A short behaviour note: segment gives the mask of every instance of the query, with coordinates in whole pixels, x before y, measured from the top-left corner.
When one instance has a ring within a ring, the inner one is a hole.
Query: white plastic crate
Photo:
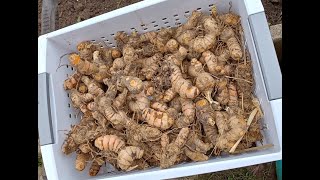
[[[76,44],[84,40],[91,40],[96,42],[103,41],[109,46],[116,46],[113,35],[118,31],[124,31],[130,33],[133,29],[142,32],[156,30],[162,27],[171,27],[185,22],[193,10],[197,10],[208,13],[213,3],[217,5],[219,13],[229,11],[229,1],[220,0],[146,0],[108,13],[41,36],[38,40],[39,48],[38,56],[39,92],[38,96],[39,102],[38,108],[39,112],[38,118],[42,157],[48,179],[65,179],[70,180],[75,179],[79,180],[84,179],[164,179],[218,171],[246,166],[278,160],[282,159],[282,150],[281,146],[282,136],[282,99],[281,88],[282,78],[265,17],[263,8],[260,0],[232,0],[232,11],[240,15],[246,41],[246,45],[250,53],[253,64],[255,83],[255,92],[260,102],[265,115],[262,121],[264,128],[263,133],[264,137],[263,144],[273,143],[274,147],[268,149],[236,155],[230,155],[212,158],[204,162],[196,162],[180,164],[167,169],[152,168],[148,170],[105,174],[105,168],[102,169],[96,177],[88,177],[88,167],[81,173],[74,168],[75,154],[67,156],[61,152],[61,146],[71,125],[79,122],[78,112],[72,108],[67,92],[63,88],[62,83],[73,71],[71,66],[64,66],[56,70],[59,64],[60,57],[65,54],[76,51]],[[67,56],[62,59],[62,64],[68,64]]]

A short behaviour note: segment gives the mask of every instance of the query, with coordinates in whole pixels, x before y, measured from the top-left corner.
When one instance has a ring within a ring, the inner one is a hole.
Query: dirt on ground
[[[265,12],[267,19],[267,21],[271,24],[269,25],[274,25],[282,23],[282,1],[280,0],[262,0],[262,3],[264,7]]]
[[[203,174],[192,176],[178,178],[172,179],[170,180],[275,180],[277,179],[276,174],[275,168],[275,164],[273,161],[272,163],[268,163],[251,166],[240,168],[228,170],[212,173]]]
[[[58,3],[58,9],[57,13],[58,17],[57,24],[57,28],[62,28],[73,24],[93,17],[97,16],[116,9],[135,3],[140,1],[142,0],[75,0],[59,0]]]
[[[38,0],[38,36],[42,35],[41,34],[41,18],[42,4],[42,0]]]
[[[56,25],[56,30],[76,23],[99,15],[140,1],[142,0],[59,0],[58,3]],[[270,25],[278,24],[282,22],[282,3],[280,3],[281,0],[278,0],[279,2],[270,2],[273,1],[278,1],[276,0],[262,0],[267,18]],[[42,0],[38,0],[38,35],[42,34],[41,33],[41,12]]]

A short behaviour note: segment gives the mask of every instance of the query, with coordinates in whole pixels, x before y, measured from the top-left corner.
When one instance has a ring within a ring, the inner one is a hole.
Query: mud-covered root
[[[92,176],[96,176],[100,170],[100,169],[102,165],[98,165],[100,164],[96,161],[92,161],[91,167],[90,167],[89,171],[89,175]]]
[[[118,109],[119,109],[125,104],[128,91],[125,87],[122,93],[121,91],[120,95],[119,93],[118,96],[114,99],[113,104],[113,106],[117,108]]]
[[[172,71],[171,78],[171,82],[173,90],[179,94],[182,98],[187,98],[192,99],[198,96],[200,92],[198,88],[192,85],[192,84],[190,81],[183,78],[180,68],[177,65],[173,64],[171,66],[173,73]]]
[[[97,120],[98,124],[102,126],[104,129],[106,126],[108,121],[107,120],[103,115],[104,114],[99,113],[101,112],[95,111],[93,112],[92,113],[92,117]]]
[[[123,59],[125,64],[133,63],[134,61],[138,59],[138,55],[136,54],[135,49],[130,45],[128,44],[124,46],[123,51]]]
[[[217,139],[219,135],[218,130],[216,126],[217,125],[213,126],[203,125],[203,130],[206,137],[208,138],[209,142],[211,142],[214,147],[217,141]]]
[[[217,124],[219,134],[223,134],[228,131],[229,128],[228,123],[229,116],[227,112],[223,111],[217,111],[216,113],[215,111],[216,119],[216,126]]]
[[[134,94],[140,93],[143,89],[143,84],[142,80],[136,77],[130,76],[122,76],[120,82],[121,80],[121,85],[127,88],[129,91],[130,92]]]
[[[174,119],[167,114],[167,113],[154,110],[150,108],[145,108],[142,113],[142,118],[150,125],[162,129],[160,130],[165,130],[170,128],[174,123]]]
[[[178,66],[181,66],[182,65],[182,61],[184,60],[188,53],[188,51],[185,47],[181,46],[180,46],[178,50],[172,54],[168,56],[167,55],[167,60],[170,62],[172,62]]]
[[[157,102],[153,102],[151,105],[151,109],[152,108],[158,111],[165,112],[168,108],[166,104],[164,103]]]
[[[168,139],[166,134],[162,135],[165,136],[161,138],[162,151],[160,161],[160,168],[167,168],[175,164],[177,160],[182,148],[185,144],[186,143],[189,132],[189,129],[187,128],[182,128],[179,133],[175,141],[169,144],[166,143],[168,143]]]
[[[72,104],[73,107],[78,108],[84,113],[86,113],[88,111],[86,103],[94,99],[93,95],[92,95],[88,93],[84,94],[80,94],[76,89],[72,89],[70,92],[70,97]]]
[[[95,147],[103,151],[110,151],[118,153],[120,149],[124,147],[125,146],[125,142],[119,137],[115,135],[104,135],[106,136],[102,136],[96,139],[94,142]]]
[[[95,82],[94,84],[94,80],[89,78],[88,76],[82,76],[81,79],[82,82],[86,85],[88,89],[88,93],[89,93],[95,96],[100,96],[104,94],[104,92]]]
[[[221,33],[220,39],[227,44],[228,50],[230,51],[230,55],[232,58],[233,59],[237,61],[241,60],[242,56],[243,56],[243,52],[242,51],[241,46],[236,38],[235,34],[232,28],[230,27],[225,27]]]
[[[191,132],[193,133],[189,133],[189,136],[187,141],[186,144],[188,148],[194,151],[199,151],[197,152],[205,153],[210,150],[210,149],[214,147],[213,146],[211,143],[207,143],[203,142],[195,132]]]
[[[214,89],[216,82],[214,78],[208,73],[203,70],[202,63],[196,59],[194,58],[193,58],[189,67],[188,70],[189,75],[196,77],[195,82],[195,86],[202,92],[205,97],[210,103],[211,105],[213,102],[213,100],[211,96],[212,92]]]
[[[130,110],[134,112],[141,113],[145,108],[149,108],[150,106],[150,101],[146,95],[142,90],[139,94],[133,94],[129,95],[127,99],[128,101],[128,105]]]
[[[163,100],[165,102],[170,102],[177,94],[178,93],[174,91],[173,88],[171,88],[167,89],[164,93]]]
[[[82,60],[78,54],[77,54],[74,53],[69,56],[69,61],[71,65],[72,66],[79,72],[82,74],[86,75],[90,75],[98,72],[99,70],[98,66],[91,62],[86,60]]]
[[[162,133],[158,128],[152,127],[151,127],[145,124],[141,125],[137,124],[136,122],[132,120],[128,120],[125,126],[127,130],[127,134],[128,134],[130,138],[128,139],[132,138],[136,141],[138,142],[145,141],[149,142],[150,141],[154,141],[159,140],[160,136],[161,137]]]
[[[83,94],[88,92],[88,90],[87,86],[83,83],[81,83],[83,82],[79,83],[77,90],[81,93]]]
[[[220,15],[218,17],[224,24],[232,26],[236,26],[240,21],[240,16],[237,15],[232,13],[228,13]]]
[[[92,143],[85,143],[80,145],[78,146],[80,147],[78,147],[81,152],[84,153],[88,153],[92,151],[93,149],[94,151],[94,147],[90,144]]]
[[[210,125],[208,126],[213,126],[215,125],[214,112],[209,102],[205,99],[199,99],[195,104],[197,110],[197,114],[198,120],[204,125],[202,126]]]
[[[242,116],[238,115],[234,115],[230,117],[227,122],[229,126],[229,130],[220,135],[217,140],[216,147],[217,148],[223,151],[229,151],[233,146],[239,139],[241,137],[245,134],[247,127],[245,119]]]
[[[112,77],[111,76],[110,72],[109,71],[109,67],[105,65],[101,65],[99,66],[99,70],[98,72],[91,75],[94,80],[100,83],[103,83],[103,79],[108,78]]]
[[[183,46],[189,46],[192,40],[195,39],[196,35],[197,37],[197,31],[195,30],[190,30],[192,29],[184,31],[178,36],[176,37],[178,38],[176,38],[179,43]]]
[[[227,105],[229,101],[229,92],[227,84],[228,86],[228,80],[226,78],[222,78],[218,81],[217,86],[217,92],[215,96],[214,95],[214,99],[222,105]]]
[[[113,62],[112,67],[110,69],[110,73],[112,74],[116,74],[117,71],[125,67],[126,64],[125,63],[123,59],[124,58],[116,58]]]
[[[133,165],[134,160],[142,158],[144,151],[138,147],[132,146],[128,146],[124,148],[118,153],[117,161],[117,165],[123,170],[130,170],[128,169],[132,168],[132,163]]]
[[[92,43],[88,41],[84,41],[80,42],[77,46],[77,49],[79,52],[81,58],[85,60],[92,61],[93,57],[93,52],[97,49],[95,45]]]
[[[209,157],[204,154],[200,152],[195,151],[197,152],[192,151],[187,148],[184,148],[184,152],[188,158],[189,158],[193,161],[197,162],[201,161],[205,161],[209,159]]]
[[[155,75],[156,74],[159,67],[158,63],[159,63],[162,57],[162,54],[160,53],[156,53],[151,57],[143,59],[141,59],[138,61],[135,62],[142,64],[143,68],[142,68],[141,72],[145,74],[145,78],[148,80],[152,79]]]
[[[77,150],[78,146],[74,141],[72,137],[70,136],[68,136],[66,140],[64,142],[61,148],[62,152],[66,155],[68,155]]]
[[[165,51],[167,52],[171,52],[172,53],[178,50],[179,46],[179,44],[175,39],[171,39],[166,43],[165,47]]]
[[[75,164],[75,168],[79,171],[81,171],[85,169],[88,159],[89,161],[90,156],[89,154],[79,153],[78,153],[76,157]]]
[[[228,85],[229,96],[229,100],[228,105],[233,111],[236,111],[239,105],[238,102],[238,96],[237,89],[235,83],[231,82]]]
[[[193,11],[191,15],[188,19],[186,23],[177,28],[176,32],[175,37],[176,38],[182,33],[187,30],[194,28],[198,23],[199,19],[202,14],[201,12],[197,11]]]
[[[64,81],[63,86],[65,90],[70,90],[76,88],[77,83],[80,81],[81,75],[80,73],[76,72],[73,74]]]
[[[192,100],[184,98],[180,98],[180,100],[182,108],[182,112],[184,116],[188,118],[190,123],[194,122],[195,118],[196,111],[194,102]]]

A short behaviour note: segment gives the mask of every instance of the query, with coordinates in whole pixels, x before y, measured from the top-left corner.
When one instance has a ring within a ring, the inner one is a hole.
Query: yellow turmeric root
[[[81,75],[79,72],[75,72],[74,74],[69,77],[64,81],[63,86],[65,90],[70,90],[76,88],[77,83],[80,81]]]
[[[116,112],[112,107],[111,104],[112,104],[112,100],[109,98],[105,96],[97,98],[97,105],[99,106],[99,110],[106,118],[109,121],[113,124],[115,125],[120,124],[125,124],[126,119],[127,117],[125,112],[120,110]]]
[[[165,130],[169,128],[173,125],[174,121],[167,113],[163,112],[156,111],[150,108],[145,108],[142,113],[142,118],[150,125],[162,129],[160,130]]]
[[[92,94],[88,93],[83,94],[79,93],[76,89],[71,89],[70,93],[70,97],[73,107],[78,108],[80,108],[86,106],[85,102],[86,103],[92,101],[94,97]]]
[[[163,100],[165,102],[169,102],[170,101],[176,96],[177,92],[174,91],[173,88],[171,88],[167,89],[164,93]]]
[[[237,25],[240,21],[240,16],[237,15],[232,13],[227,13],[225,14],[219,15],[218,17],[224,24],[228,25],[233,26]]]
[[[76,68],[79,73],[86,75],[90,75],[98,72],[99,70],[98,66],[93,63],[86,60],[82,60],[78,54],[77,54],[74,53],[69,56],[69,61],[72,66]]]
[[[127,146],[119,152],[117,159],[117,165],[123,170],[130,170],[128,169],[132,168],[133,161],[137,159],[141,159],[144,153],[144,151],[138,147],[132,146]]]
[[[186,98],[193,99],[198,96],[200,92],[198,88],[194,86],[191,85],[193,84],[189,81],[183,78],[180,68],[177,65],[173,64],[171,66],[172,71],[173,71],[171,75],[171,82],[173,90],[179,94],[182,98]]]
[[[226,27],[226,29],[225,27],[221,33],[220,38],[220,39],[227,44],[228,50],[230,51],[230,55],[232,58],[233,59],[239,61],[242,57],[243,55],[241,47],[237,39],[236,39],[234,31],[230,27]]]
[[[125,146],[125,142],[122,139],[115,135],[106,135],[98,138],[94,141],[94,145],[99,149],[103,151],[111,151],[117,153],[121,150],[120,149],[124,147]]]
[[[97,84],[92,81],[95,81],[91,79],[87,76],[82,76],[81,78],[82,82],[86,85],[88,89],[88,93],[89,93],[95,96],[100,96],[104,94],[104,92]]]
[[[163,135],[165,139],[166,140],[162,140],[161,138],[162,151],[160,161],[160,168],[167,168],[175,164],[178,158],[178,156],[181,152],[182,147],[185,145],[189,133],[189,129],[187,128],[182,128],[179,133],[175,141],[169,144],[166,143],[170,142],[168,140],[168,138],[166,138],[167,134],[165,134]]]
[[[217,148],[223,151],[229,151],[233,146],[239,139],[241,137],[245,134],[246,130],[246,122],[243,117],[238,115],[234,115],[229,118],[227,122],[229,126],[229,129],[218,137],[216,145]]]
[[[191,132],[193,133],[189,133],[189,135],[188,139],[186,143],[186,146],[191,150],[203,153],[205,153],[211,149],[213,147],[212,144],[208,143],[204,143],[195,132]]]
[[[126,87],[129,91],[130,92],[134,94],[136,94],[142,91],[143,89],[143,84],[142,80],[136,77],[130,76],[122,76],[120,80],[122,86]]]
[[[192,151],[187,148],[184,148],[184,152],[188,158],[189,157],[192,161],[198,162],[201,161],[205,161],[209,159],[209,157],[204,154],[200,152],[195,151],[197,152]]]
[[[127,99],[128,100],[128,104],[129,108],[131,111],[140,113],[145,109],[150,107],[150,101],[143,91],[142,91],[138,94],[130,94]]]
[[[194,28],[198,23],[199,19],[202,14],[201,12],[197,11],[193,11],[191,15],[188,19],[186,23],[177,28],[176,32],[175,37],[176,38],[181,35],[181,34],[187,30]]]
[[[214,97],[215,100],[217,101],[222,105],[227,105],[229,101],[229,91],[227,86],[228,84],[228,80],[226,78],[222,78],[222,80],[221,78],[217,84],[217,92],[215,96]]]
[[[75,166],[75,168],[79,171],[81,171],[85,169],[87,162],[89,159],[90,155],[88,154],[82,153],[78,153],[76,157]]]
[[[158,62],[159,64],[161,57],[162,59],[162,54],[160,53],[156,53],[151,57],[143,59],[141,59],[137,61],[136,62],[141,64],[143,67],[141,71],[141,72],[145,74],[146,79],[149,80],[154,77],[159,67]]]
[[[196,77],[196,81],[195,84],[198,89],[203,93],[205,97],[210,103],[211,105],[213,102],[213,100],[211,96],[213,89],[214,91],[215,83],[215,79],[208,73],[203,70],[201,62],[194,58],[193,58],[189,67],[188,68],[188,72],[190,76]]]
[[[107,124],[107,119],[102,115],[104,114],[99,113],[101,112],[95,111],[93,112],[92,113],[92,117],[97,120],[98,124],[99,124],[104,128],[105,128]]]
[[[180,98],[181,105],[182,107],[182,111],[183,115],[189,119],[189,123],[190,123],[194,122],[195,118],[196,110],[194,102],[192,100],[183,98]]]
[[[124,92],[122,92],[115,98],[113,102],[113,106],[119,109],[125,104],[127,96],[128,91],[125,87],[123,91]]]
[[[173,52],[177,51],[179,47],[179,43],[174,39],[170,39],[166,44],[165,47],[165,51],[173,53]]]
[[[182,61],[184,60],[188,53],[187,54],[188,50],[182,46],[180,46],[178,50],[172,54],[168,56],[167,55],[167,60],[170,62],[172,62],[178,66],[181,66],[182,65]]]
[[[96,161],[93,161],[89,170],[89,175],[92,176],[96,176],[100,170],[100,169],[102,165],[98,165],[100,164]]]
[[[168,108],[166,104],[158,102],[154,102],[151,104],[151,108],[152,108],[158,111],[165,112]]]
[[[238,107],[238,95],[236,85],[232,82],[230,82],[228,86],[229,96],[229,98],[228,105],[231,110],[236,112]]]
[[[204,126],[213,126],[215,125],[214,112],[209,102],[205,99],[201,99],[196,102],[197,115],[198,119],[202,124]]]
[[[85,60],[92,61],[93,57],[93,53],[96,49],[96,46],[92,43],[88,41],[84,41],[82,42],[81,42],[77,45],[77,49],[79,52],[81,58]]]
[[[91,144],[92,143],[86,143],[79,145],[79,147],[78,147],[82,153],[87,153],[91,152],[94,148]]]

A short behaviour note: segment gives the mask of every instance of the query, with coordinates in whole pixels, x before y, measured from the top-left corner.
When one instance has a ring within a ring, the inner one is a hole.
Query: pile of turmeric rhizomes
[[[156,32],[147,32],[141,35],[134,31],[130,36],[124,32],[118,32],[115,37],[117,48],[101,48],[99,44],[83,41],[77,45],[78,53],[69,54],[69,62],[76,72],[63,82],[64,88],[68,91],[73,107],[79,109],[82,114],[79,124],[73,125],[70,130],[62,147],[62,152],[67,155],[77,152],[75,166],[77,170],[81,171],[90,163],[89,175],[95,176],[106,162],[111,164],[118,170],[127,171],[159,166],[164,169],[183,162],[194,161],[206,161],[212,156],[218,156],[222,152],[231,153],[256,146],[255,142],[263,140],[260,130],[260,120],[263,116],[258,101],[253,95],[254,81],[252,75],[252,67],[249,54],[244,47],[242,30],[239,16],[230,12],[219,15],[214,7],[211,14],[205,14],[198,11],[193,11],[187,22],[179,27],[169,28],[163,28]]]

